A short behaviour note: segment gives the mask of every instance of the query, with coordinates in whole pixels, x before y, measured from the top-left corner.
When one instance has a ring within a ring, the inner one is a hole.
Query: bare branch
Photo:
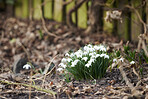
[[[81,7],[81,6],[84,2],[88,2],[90,0],[81,0],[80,2],[71,9],[70,10],[67,16],[67,21],[69,26],[71,27],[75,26],[72,20],[72,13],[77,10],[77,9]]]

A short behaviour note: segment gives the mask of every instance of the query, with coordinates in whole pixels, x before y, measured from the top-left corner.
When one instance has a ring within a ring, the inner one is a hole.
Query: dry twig
[[[148,57],[148,51],[146,43],[145,45],[145,40],[148,40],[147,33],[147,25],[146,24],[142,19],[139,13],[134,7],[127,5],[126,7],[131,9],[134,10],[139,20],[143,25],[144,29],[144,33],[139,35],[138,37],[139,39],[138,46],[137,50],[138,48],[138,53],[142,47],[142,49],[143,49],[147,57]]]
[[[52,36],[58,38],[56,37],[60,38],[58,36],[48,31],[47,27],[46,26],[45,21],[42,14],[41,6],[38,6],[38,7],[40,11],[41,17],[43,28],[45,31],[46,33],[47,31],[48,35]]]
[[[56,94],[56,92],[46,89],[43,88],[36,85],[30,85],[22,83],[19,83],[11,82],[7,80],[2,79],[1,78],[0,83],[10,84],[8,85],[20,85],[28,87],[34,88],[39,91],[40,91],[51,94],[51,95],[55,96]]]

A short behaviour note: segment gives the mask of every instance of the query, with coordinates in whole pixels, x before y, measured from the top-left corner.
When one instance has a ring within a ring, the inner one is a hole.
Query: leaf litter
[[[2,17],[0,21],[1,24],[0,29],[0,89],[0,98],[14,98],[12,99],[18,98],[25,99],[30,97],[33,98],[39,98],[43,99],[50,98],[90,98],[95,99],[93,98],[108,99],[119,99],[123,98],[126,99],[130,98],[134,99],[136,97],[143,99],[148,99],[148,77],[147,79],[148,70],[147,65],[143,65],[143,76],[141,82],[139,82],[139,86],[137,86],[135,91],[139,90],[138,91],[137,96],[126,83],[123,78],[119,68],[114,68],[110,71],[109,69],[106,74],[102,79],[94,81],[90,80],[91,81],[75,81],[73,78],[70,83],[65,82],[63,78],[59,74],[58,72],[55,72],[58,65],[64,54],[69,51],[74,51],[85,45],[89,43],[96,44],[101,44],[99,43],[107,44],[113,49],[122,49],[123,42],[118,43],[119,41],[117,38],[109,36],[105,34],[98,34],[100,33],[88,35],[84,34],[83,29],[71,30],[67,26],[57,22],[46,20],[47,29],[52,33],[56,34],[59,38],[53,37],[49,35],[43,29],[41,21],[34,21],[30,22],[27,20],[22,20],[15,18],[8,18]],[[30,62],[38,65],[39,66],[36,71],[32,70],[22,72],[18,74],[13,73],[13,68],[15,61],[23,58],[28,58]],[[138,81],[138,78],[130,67],[126,67],[122,70],[124,70],[131,83],[135,86]],[[49,72],[47,72],[43,75],[39,72],[49,66],[49,68],[52,61],[55,65],[55,67],[51,68]],[[49,91],[53,91],[53,95],[52,92]],[[59,55],[56,57],[54,56]]]

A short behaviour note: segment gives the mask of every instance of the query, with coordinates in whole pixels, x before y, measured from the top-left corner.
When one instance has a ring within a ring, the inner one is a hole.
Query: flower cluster
[[[105,73],[106,70],[108,65],[109,55],[107,55],[107,51],[105,46],[101,45],[94,45],[94,46],[90,44],[88,45],[87,45],[77,51],[73,53],[67,53],[65,54],[65,58],[62,59],[60,65],[59,63],[59,68],[56,70],[60,71],[65,69],[72,73],[75,77],[81,78],[84,79],[89,78],[86,76],[90,75],[94,78],[99,78],[97,77],[100,76],[97,72],[101,72],[99,71],[101,70]],[[98,77],[101,78],[104,74],[101,77]],[[79,76],[81,77],[78,77]]]

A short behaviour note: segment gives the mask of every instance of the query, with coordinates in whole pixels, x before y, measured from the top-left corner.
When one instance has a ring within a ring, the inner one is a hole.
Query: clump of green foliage
[[[65,71],[69,73],[65,74],[67,75],[65,76],[69,78],[70,73],[75,79],[80,80],[85,79],[83,80],[92,79],[99,79],[103,77],[104,76],[109,65],[109,55],[107,53],[106,47],[102,45],[94,45],[88,44],[90,45],[87,45],[75,52],[67,53],[65,55],[65,57],[64,57],[59,65],[59,68],[57,70],[61,71],[62,70],[67,70]]]

